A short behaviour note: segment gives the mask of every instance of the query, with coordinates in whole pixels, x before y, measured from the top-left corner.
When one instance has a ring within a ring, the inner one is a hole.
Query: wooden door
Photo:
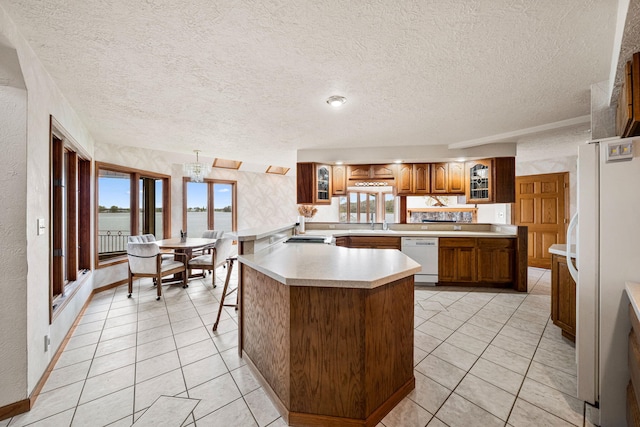
[[[376,164],[371,166],[370,171],[370,175],[372,179],[395,179],[395,164]]]
[[[448,163],[435,163],[431,165],[431,193],[436,194],[444,194],[448,193],[449,189],[448,184]]]
[[[371,168],[370,165],[349,165],[347,168],[347,173],[348,179],[363,179],[370,178],[370,172]]]
[[[534,267],[551,268],[551,254],[547,251],[551,245],[558,243],[565,243],[567,226],[569,221],[569,172],[516,177],[516,200],[513,211],[513,223],[519,225],[528,227],[528,265]]]
[[[464,163],[452,163],[454,162],[448,164],[448,190],[449,194],[455,193],[458,194],[465,194],[465,180],[464,176],[465,170]]]
[[[413,187],[413,194],[429,194],[430,188],[429,164],[414,164],[413,167],[414,176]]]
[[[332,168],[332,195],[347,195],[346,178],[346,165],[333,165]]]
[[[398,171],[397,186],[397,190],[398,194],[411,194],[413,190],[413,164],[401,164]]]

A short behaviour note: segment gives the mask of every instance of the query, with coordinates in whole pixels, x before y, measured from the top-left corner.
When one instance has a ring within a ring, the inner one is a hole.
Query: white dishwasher
[[[408,256],[420,264],[423,268],[420,272],[415,274],[415,282],[434,285],[438,280],[438,237],[403,237],[401,240],[401,251]]]

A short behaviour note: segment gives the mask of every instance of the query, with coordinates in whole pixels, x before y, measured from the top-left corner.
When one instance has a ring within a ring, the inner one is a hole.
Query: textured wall
[[[23,154],[26,146],[26,183],[12,187],[13,192],[26,194],[26,206],[17,204],[11,206],[11,213],[20,217],[12,226],[23,229],[22,243],[12,247],[13,252],[25,254],[27,265],[26,282],[23,277],[19,286],[26,293],[8,302],[16,307],[26,307],[26,334],[16,326],[8,337],[3,336],[3,346],[10,342],[27,343],[27,350],[20,360],[2,360],[8,369],[14,367],[27,382],[26,391],[20,383],[12,384],[2,382],[2,391],[18,389],[23,398],[30,394],[49,363],[51,358],[88,296],[86,292],[79,292],[56,320],[50,326],[49,321],[49,224],[49,143],[50,114],[55,117],[89,155],[93,153],[93,138],[59,90],[19,31],[0,5],[0,37],[16,50],[27,91],[26,143],[22,145]],[[38,236],[36,232],[37,218],[45,218],[46,234]],[[51,336],[51,346],[48,352],[44,352],[43,339],[46,334]],[[20,277],[21,271],[0,272],[4,277]],[[25,357],[27,361],[26,372],[22,367]]]
[[[0,157],[0,233],[2,240],[0,247],[0,274],[3,278],[0,282],[0,336],[2,340],[0,347],[0,378],[3,385],[0,388],[0,407],[25,398],[27,389],[27,338],[27,301],[25,285],[27,278],[26,241],[26,188],[27,184],[26,165],[27,98],[26,90],[0,85],[0,143],[3,153]],[[0,63],[8,58],[0,53]]]

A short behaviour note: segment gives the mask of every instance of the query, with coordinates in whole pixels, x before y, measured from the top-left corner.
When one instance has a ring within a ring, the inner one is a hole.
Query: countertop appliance
[[[402,237],[401,242],[401,251],[421,265],[422,269],[419,273],[415,274],[415,282],[431,285],[435,285],[438,280],[438,238],[428,237]]]
[[[618,154],[624,152],[637,155],[640,148],[640,139],[609,138],[578,146],[578,185],[577,212],[572,219],[567,234],[567,247],[573,243],[572,234],[576,230],[576,258],[577,270],[568,262],[573,277],[576,282],[576,315],[577,319],[576,348],[578,398],[593,404],[600,403],[600,425],[607,426],[625,425],[626,388],[629,378],[627,358],[627,336],[629,331],[628,300],[625,294],[625,281],[640,281],[640,221],[637,216],[640,211],[640,160],[633,156],[625,161]],[[611,160],[617,157],[620,161]]]

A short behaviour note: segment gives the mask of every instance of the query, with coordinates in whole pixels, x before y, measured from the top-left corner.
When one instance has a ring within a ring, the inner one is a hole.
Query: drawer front
[[[478,247],[482,248],[511,249],[515,249],[516,243],[516,238],[478,238]]]
[[[477,238],[458,237],[460,238],[439,238],[439,247],[452,247],[456,248],[467,247],[475,247],[477,242],[476,243]]]

